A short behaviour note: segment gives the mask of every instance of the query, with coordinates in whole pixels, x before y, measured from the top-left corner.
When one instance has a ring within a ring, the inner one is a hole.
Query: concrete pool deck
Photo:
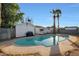
[[[78,39],[78,37],[74,36],[69,36],[69,39],[58,43],[58,45],[49,47],[39,46],[28,46],[26,47],[16,46],[12,43],[16,40],[7,41],[0,44],[0,48],[2,52],[3,51],[6,55],[34,55],[43,56],[56,55],[62,55],[63,56],[66,51],[70,50],[75,49],[71,44],[73,44],[69,41],[70,40],[74,42],[76,42]]]

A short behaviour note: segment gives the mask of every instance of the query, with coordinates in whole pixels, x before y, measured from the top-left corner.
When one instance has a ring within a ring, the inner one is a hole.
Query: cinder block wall
[[[13,37],[14,33],[12,31],[15,29],[4,28],[0,28],[0,41],[2,41],[10,39]],[[12,33],[13,33],[13,34],[12,35]]]

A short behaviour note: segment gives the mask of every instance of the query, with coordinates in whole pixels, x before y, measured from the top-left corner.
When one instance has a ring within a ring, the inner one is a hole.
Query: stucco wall
[[[32,31],[34,35],[34,26],[31,24],[21,23],[23,24],[20,24],[16,25],[16,37],[19,37],[26,36],[26,32],[31,31]]]
[[[53,33],[53,28],[45,28],[44,31],[44,33]]]
[[[44,34],[44,31],[40,31],[40,29],[41,29],[45,30],[43,28],[37,27],[34,29],[36,30],[36,34]]]
[[[11,39],[11,29],[7,28],[0,28],[0,41],[2,41],[6,40]]]
[[[48,28],[50,29],[43,27],[45,28],[41,27],[36,27],[36,34],[42,34],[53,33],[53,28]],[[43,29],[43,31],[40,31],[40,29]]]

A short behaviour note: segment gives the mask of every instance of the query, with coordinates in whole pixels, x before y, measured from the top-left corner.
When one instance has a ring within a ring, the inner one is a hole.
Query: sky
[[[60,9],[62,13],[60,17],[60,27],[71,26],[78,26],[79,28],[79,4],[75,3],[76,4],[70,3],[72,4],[64,3],[21,3],[19,4],[20,8],[20,11],[24,13],[24,19],[25,21],[27,17],[28,18],[32,19],[33,24],[36,25],[47,27],[48,26],[53,26],[53,17],[52,16],[54,15],[49,12],[53,9]],[[56,27],[57,25],[57,19],[56,21]]]

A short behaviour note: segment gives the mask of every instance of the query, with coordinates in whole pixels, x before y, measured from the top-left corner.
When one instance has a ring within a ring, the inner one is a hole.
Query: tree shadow
[[[59,42],[59,37],[57,38],[56,37],[56,35],[54,35],[53,38],[53,45],[51,47],[50,52],[50,56],[61,56],[59,45],[60,44],[56,43],[56,39],[57,39],[58,39]]]

